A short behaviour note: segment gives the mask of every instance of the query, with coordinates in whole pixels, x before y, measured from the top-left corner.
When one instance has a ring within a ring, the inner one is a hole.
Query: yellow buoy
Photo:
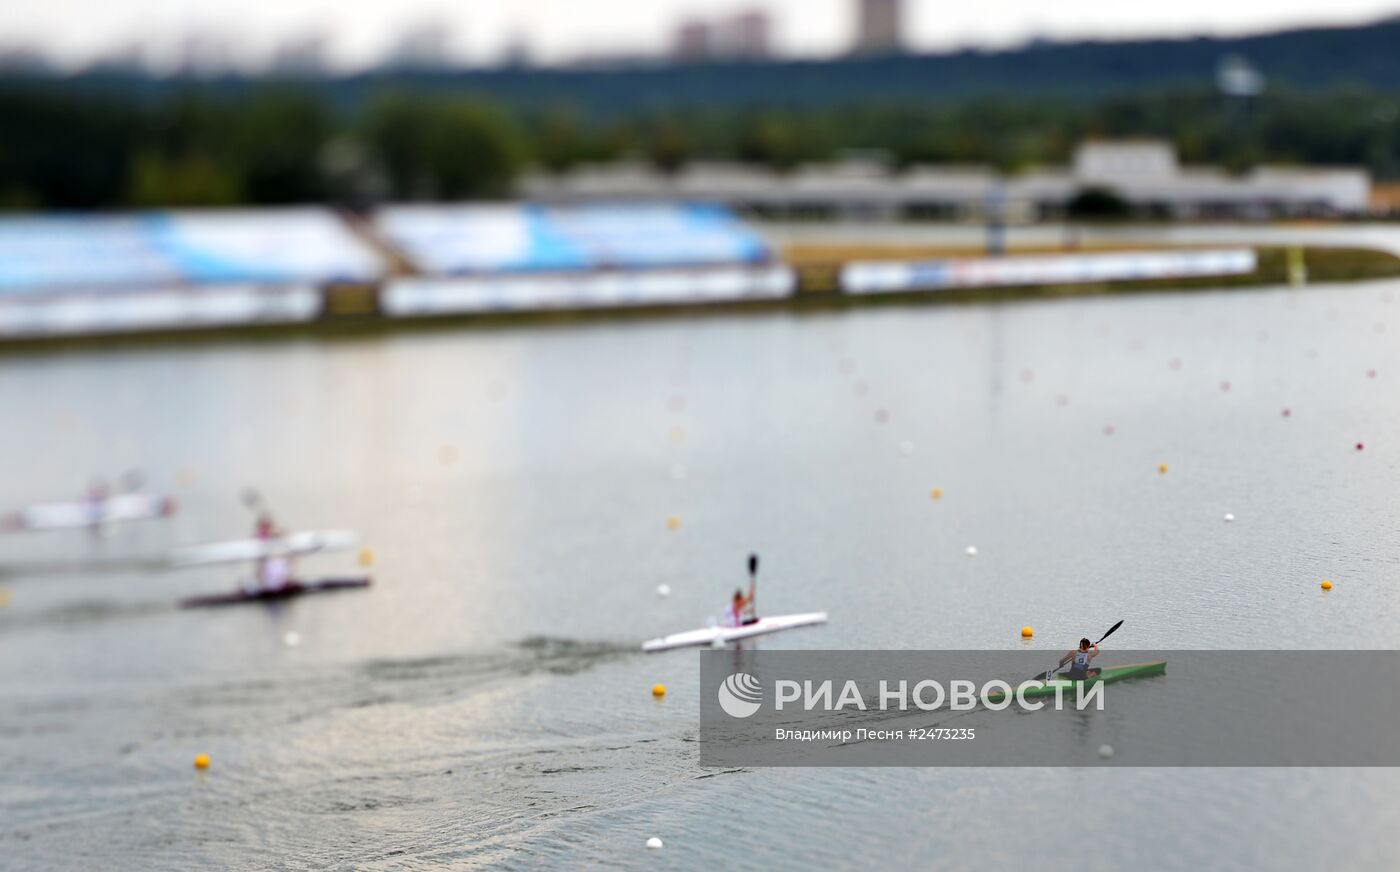
[[[1023,626],[1021,630],[1021,634],[1022,638],[1031,638],[1033,635],[1033,628],[1029,626]]]
[[[1321,588],[1324,590],[1328,590],[1332,589],[1332,582],[1329,580],[1323,580],[1321,583]]]
[[[653,685],[652,690],[653,697],[659,698],[664,696],[666,692],[666,687],[662,684],[658,683]]]
[[[1168,467],[1165,463],[1161,463],[1158,467],[1159,474],[1164,474],[1168,471]]]
[[[677,530],[680,526],[680,519],[676,516],[672,515],[667,517],[666,522],[666,527],[671,531]]]
[[[11,598],[10,592],[6,589],[0,588],[0,608],[7,606]]]
[[[196,769],[201,770],[207,769],[209,764],[209,757],[205,754],[201,753],[194,756],[194,765]]]
[[[374,559],[372,550],[367,547],[361,549],[358,554],[358,564],[363,567],[368,567],[372,564]]]
[[[930,497],[934,500],[940,500],[943,494],[941,488],[935,487],[930,491]]]
[[[669,432],[669,438],[672,443],[677,444],[684,442],[686,434],[685,429],[678,425],[674,425]]]

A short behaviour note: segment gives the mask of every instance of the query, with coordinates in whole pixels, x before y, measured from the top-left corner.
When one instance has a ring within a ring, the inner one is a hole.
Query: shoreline
[[[558,308],[392,318],[366,308],[350,314],[329,314],[308,322],[242,325],[100,334],[16,337],[0,340],[0,357],[16,354],[199,345],[223,342],[343,341],[404,332],[572,325],[621,320],[728,315],[753,312],[826,312],[864,306],[926,306],[980,304],[1126,294],[1220,291],[1290,286],[1289,250],[1301,249],[1307,285],[1347,283],[1400,278],[1400,258],[1390,252],[1364,247],[1292,246],[1252,246],[1258,258],[1256,271],[1247,274],[1060,284],[1009,285],[867,294],[844,293],[834,288],[839,271],[846,262],[966,257],[975,251],[967,246],[891,244],[850,242],[829,243],[790,242],[776,246],[782,254],[777,263],[791,267],[797,276],[794,292],[783,298],[588,308]],[[1068,251],[1048,246],[1016,247],[1007,256],[1053,253],[1103,253],[1119,251],[1193,251],[1211,246],[1190,245],[1110,243],[1090,244]]]

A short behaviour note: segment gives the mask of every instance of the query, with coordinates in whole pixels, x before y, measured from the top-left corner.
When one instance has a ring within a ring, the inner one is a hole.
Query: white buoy
[[[646,847],[650,849],[659,849],[663,847],[663,843],[661,839],[657,837],[650,837],[646,843]]]
[[[669,597],[672,591],[668,584],[662,583],[657,586],[656,591],[657,595],[662,598]]]
[[[1099,756],[1103,759],[1108,759],[1114,756],[1114,750],[1112,746],[1107,744],[1102,744],[1098,750]]]
[[[899,451],[906,456],[913,454],[914,446],[912,442],[913,441],[905,440],[899,444]]]
[[[1232,522],[1235,520],[1235,516],[1231,513],[1226,513],[1224,516],[1224,521],[1228,523],[1228,522]]]
[[[301,638],[297,632],[293,631],[289,631],[283,635],[283,642],[288,647],[295,647],[300,644]]]
[[[687,470],[684,464],[678,463],[673,463],[670,469],[671,478],[676,481],[683,480],[687,474]]]
[[[965,555],[970,558],[972,557],[976,557],[978,553],[978,549],[974,546],[969,545],[965,550]]]

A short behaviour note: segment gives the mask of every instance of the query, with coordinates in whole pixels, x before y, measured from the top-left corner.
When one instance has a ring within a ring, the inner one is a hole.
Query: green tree
[[[504,196],[509,193],[522,162],[521,137],[513,121],[492,106],[473,99],[433,99],[393,94],[382,97],[369,109],[364,126],[365,140],[382,166],[395,196],[418,199]]]
[[[242,187],[247,199],[254,203],[288,203],[314,201],[324,198],[326,190],[318,162],[322,149],[334,133],[334,123],[325,104],[309,92],[277,88],[259,92],[231,113],[232,134],[228,147],[228,158],[242,179]]]

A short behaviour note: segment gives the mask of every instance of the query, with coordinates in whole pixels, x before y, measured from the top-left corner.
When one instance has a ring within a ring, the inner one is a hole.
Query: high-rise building
[[[672,59],[679,62],[701,62],[711,58],[713,49],[712,29],[710,24],[704,21],[692,19],[683,21],[676,27],[672,51]]]
[[[115,45],[93,59],[83,70],[87,73],[93,73],[123,75],[140,74],[147,71],[146,47],[141,41],[134,40]]]
[[[903,51],[903,0],[857,0],[858,6],[857,33],[853,51],[858,54],[872,55],[893,54]]]
[[[676,27],[671,54],[673,61],[693,63],[714,60],[753,60],[767,58],[770,53],[770,17],[760,10],[749,10],[728,18],[710,21],[695,19],[684,20]]]
[[[390,47],[384,66],[394,69],[421,71],[442,70],[451,65],[450,48],[451,32],[446,23],[439,21],[426,21],[417,26],[404,30]]]
[[[770,21],[768,14],[758,10],[749,10],[719,23],[720,36],[718,50],[724,57],[753,60],[769,57]]]
[[[176,57],[176,70],[178,74],[194,78],[215,77],[228,74],[235,68],[236,47],[231,36],[226,33],[213,30],[187,32],[180,41]]]
[[[326,51],[328,39],[324,33],[312,32],[285,40],[277,45],[272,54],[269,64],[270,70],[277,74],[296,77],[317,77],[326,73]]]

